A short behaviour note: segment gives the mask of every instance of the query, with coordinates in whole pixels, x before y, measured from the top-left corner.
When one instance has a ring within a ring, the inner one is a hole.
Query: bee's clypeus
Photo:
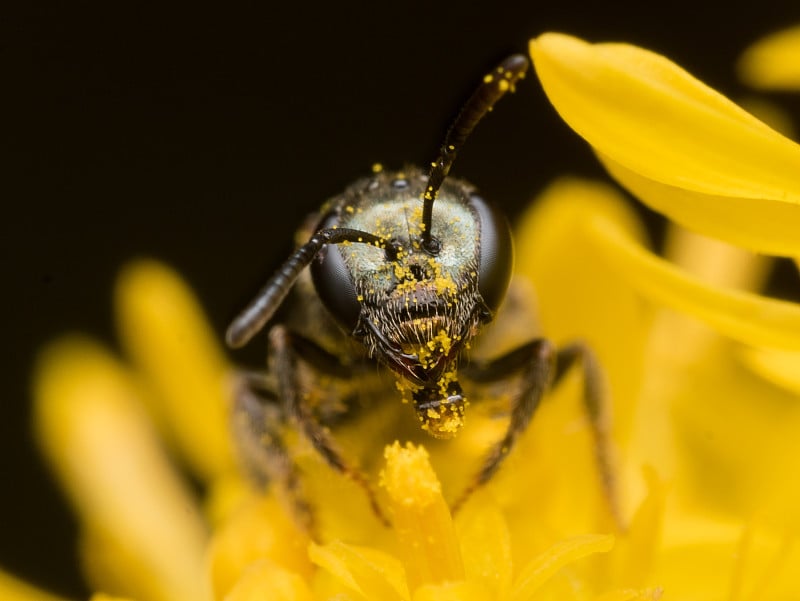
[[[616,513],[608,445],[608,417],[599,368],[590,349],[578,342],[557,350],[547,339],[533,337],[513,350],[487,359],[471,359],[466,351],[472,339],[496,316],[508,288],[513,264],[513,246],[507,220],[467,182],[447,176],[457,153],[479,120],[524,76],[529,64],[525,57],[514,54],[485,76],[450,128],[438,156],[427,172],[413,167],[395,173],[376,167],[371,176],[358,180],[312,215],[301,230],[299,246],[227,330],[227,343],[233,347],[242,346],[271,319],[293,288],[297,288],[285,318],[269,328],[268,373],[241,377],[234,409],[236,436],[250,469],[261,479],[272,481],[291,494],[298,517],[309,522],[313,509],[304,497],[283,436],[287,422],[295,424],[331,466],[362,485],[377,516],[387,521],[368,480],[342,452],[327,423],[348,410],[348,383],[364,374],[364,360],[393,372],[398,392],[414,409],[422,429],[435,438],[453,438],[463,425],[468,404],[460,382],[483,384],[515,380],[517,392],[510,401],[507,431],[489,450],[472,481],[456,500],[456,506],[493,475],[528,424],[546,389],[558,382],[569,366],[579,361],[584,371],[584,401],[593,431],[602,484],[612,512]],[[309,372],[329,382],[325,391],[309,391]]]

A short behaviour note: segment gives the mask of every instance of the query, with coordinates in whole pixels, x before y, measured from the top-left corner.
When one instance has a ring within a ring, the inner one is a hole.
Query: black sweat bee
[[[473,360],[464,350],[501,308],[512,275],[513,245],[508,221],[466,181],[447,177],[456,155],[478,122],[524,77],[530,63],[523,55],[512,55],[484,77],[451,126],[437,156],[427,171],[412,167],[398,173],[376,169],[372,175],[359,180],[322,206],[300,230],[298,247],[227,329],[227,344],[239,348],[268,323],[294,287],[295,297],[283,322],[270,325],[267,374],[243,377],[235,407],[237,434],[259,476],[298,491],[297,475],[281,437],[287,423],[295,425],[329,464],[363,486],[377,515],[386,521],[366,477],[345,458],[326,424],[336,413],[307,390],[302,373],[310,371],[336,381],[362,377],[365,363],[374,371],[393,372],[401,396],[413,406],[422,429],[435,438],[455,437],[463,424],[467,401],[461,382],[488,383],[517,378],[517,391],[510,402],[507,430],[489,452],[456,505],[492,477],[527,426],[547,388],[558,382],[569,367],[580,362],[584,371],[584,400],[596,440],[597,457],[608,498],[613,498],[608,443],[608,417],[598,365],[589,349],[579,342],[558,350],[545,338],[536,338],[490,360]],[[301,516],[310,521],[311,509],[299,493],[294,502]],[[347,398],[339,398],[339,411],[347,411]]]

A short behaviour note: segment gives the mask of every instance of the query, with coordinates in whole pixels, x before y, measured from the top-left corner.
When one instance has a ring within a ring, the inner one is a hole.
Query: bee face
[[[319,228],[350,228],[374,234],[385,244],[343,244],[327,247],[310,267],[318,295],[341,327],[364,344],[369,354],[400,375],[400,389],[411,394],[424,428],[441,437],[455,432],[464,403],[455,375],[460,352],[500,303],[510,277],[512,259],[511,241],[506,222],[490,211],[468,183],[453,179],[444,183],[431,221],[439,243],[435,255],[423,249],[422,196],[429,178],[416,168],[403,173],[381,173],[352,185],[342,196],[334,200]]]

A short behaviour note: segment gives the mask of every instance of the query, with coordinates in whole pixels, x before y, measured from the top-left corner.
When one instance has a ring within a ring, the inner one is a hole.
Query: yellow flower
[[[592,45],[567,36],[549,33],[532,42],[531,52],[540,81],[559,113],[592,146],[613,176],[644,202],[698,234],[674,226],[662,258],[649,250],[640,220],[629,203],[607,184],[570,179],[555,180],[522,218],[517,229],[516,301],[524,310],[486,335],[495,348],[530,338],[538,327],[558,344],[583,338],[597,351],[613,393],[617,480],[624,528],[614,523],[595,463],[592,434],[580,398],[580,375],[570,375],[547,399],[499,473],[453,516],[449,508],[503,424],[473,404],[468,422],[456,440],[432,442],[417,431],[398,430],[405,407],[391,399],[337,430],[349,455],[360,458],[393,525],[383,526],[359,486],[331,469],[298,435],[291,445],[316,516],[313,530],[307,533],[293,519],[278,491],[256,490],[241,476],[228,427],[232,372],[191,293],[174,272],[155,262],[134,263],[121,274],[115,302],[126,361],[81,336],[58,341],[42,353],[36,375],[36,426],[42,446],[81,521],[81,556],[97,601],[113,595],[134,601],[286,599],[430,600],[649,599],[786,599],[800,589],[800,550],[794,545],[800,514],[800,441],[799,369],[800,305],[759,295],[770,261],[750,251],[799,256],[800,149],[660,56],[624,44]],[[0,598],[52,599],[8,577],[0,576]]]

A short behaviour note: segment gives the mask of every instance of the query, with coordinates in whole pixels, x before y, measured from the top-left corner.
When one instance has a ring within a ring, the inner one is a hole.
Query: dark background
[[[462,9],[456,1],[311,5],[295,1],[270,10],[261,2],[204,9],[174,5],[148,9],[126,3],[65,3],[61,6],[30,6],[15,14],[3,8],[0,60],[3,207],[0,228],[4,344],[0,361],[6,387],[0,405],[0,566],[63,594],[86,595],[73,558],[76,527],[32,445],[29,426],[30,372],[36,349],[62,332],[80,329],[114,346],[110,294],[117,268],[133,256],[155,256],[177,267],[196,290],[218,332],[290,250],[291,233],[304,215],[378,161],[391,168],[430,161],[448,123],[483,72],[510,52],[527,50],[527,39],[547,30],[562,30],[594,41],[625,40],[664,53],[713,86],[737,99],[745,91],[734,79],[733,64],[741,49],[763,33],[800,21],[797,0],[732,2],[493,2]],[[475,133],[453,168],[514,215],[555,175],[570,172],[604,177],[587,148],[558,118],[531,77]],[[797,110],[797,101],[789,95],[772,96]]]

